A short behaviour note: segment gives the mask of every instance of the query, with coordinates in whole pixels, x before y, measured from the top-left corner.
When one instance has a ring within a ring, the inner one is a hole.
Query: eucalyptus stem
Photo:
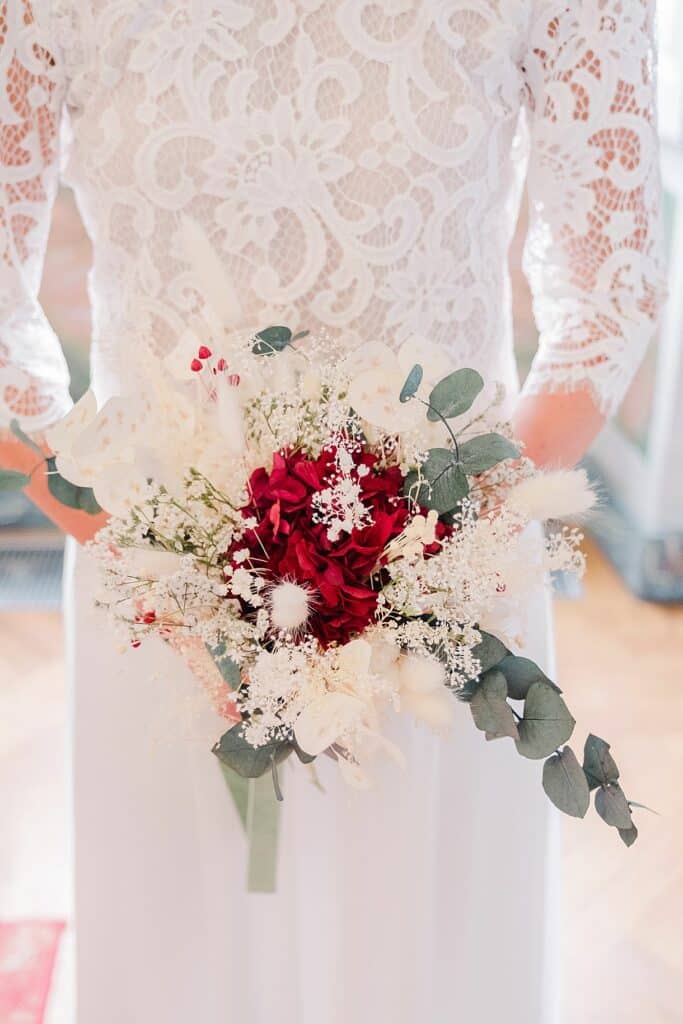
[[[460,456],[459,445],[456,437],[448,422],[439,410],[434,407],[431,403],[416,396],[418,402],[419,402],[438,417],[446,428],[453,442],[455,452],[457,460],[460,462]]]

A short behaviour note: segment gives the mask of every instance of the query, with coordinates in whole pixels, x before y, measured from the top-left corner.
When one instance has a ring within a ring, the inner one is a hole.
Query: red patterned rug
[[[63,922],[38,922],[0,923],[0,1021],[4,1024],[43,1024],[53,971],[60,940],[65,926]]]

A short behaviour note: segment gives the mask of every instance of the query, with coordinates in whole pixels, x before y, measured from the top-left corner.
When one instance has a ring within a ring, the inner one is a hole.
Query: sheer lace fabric
[[[505,0],[265,0],[260,4],[191,0],[14,0],[0,5],[1,138],[0,219],[4,232],[0,284],[0,422],[16,415],[36,429],[58,416],[68,403],[67,382],[57,343],[35,300],[58,171],[60,120],[66,114],[65,177],[73,185],[96,252],[91,276],[95,374],[105,392],[123,385],[141,347],[160,358],[180,345],[202,308],[201,283],[191,275],[178,231],[183,213],[203,223],[242,299],[245,325],[276,321],[334,335],[347,347],[378,337],[395,346],[412,334],[425,336],[491,376],[511,380],[513,363],[507,257],[527,155],[533,221],[525,256],[542,339],[527,388],[534,391],[589,387],[607,413],[618,404],[652,333],[664,290],[654,106],[652,0]],[[530,149],[521,144],[523,121],[529,124]]]

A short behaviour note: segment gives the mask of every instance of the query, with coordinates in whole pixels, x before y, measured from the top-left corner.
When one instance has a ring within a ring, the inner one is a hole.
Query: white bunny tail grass
[[[545,472],[522,481],[514,486],[508,494],[506,504],[513,510],[533,520],[566,519],[582,519],[595,507],[597,498],[584,469]]]
[[[294,581],[282,581],[271,588],[269,596],[271,619],[275,627],[282,632],[295,633],[304,627],[309,617],[311,609],[311,599],[309,591]]]

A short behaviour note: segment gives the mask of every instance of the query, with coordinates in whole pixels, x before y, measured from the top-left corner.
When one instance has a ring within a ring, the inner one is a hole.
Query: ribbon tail
[[[244,778],[221,763],[222,772],[244,829],[248,845],[247,888],[250,892],[272,893],[276,891],[278,845],[280,818],[280,804],[276,797],[270,772],[257,779]]]

